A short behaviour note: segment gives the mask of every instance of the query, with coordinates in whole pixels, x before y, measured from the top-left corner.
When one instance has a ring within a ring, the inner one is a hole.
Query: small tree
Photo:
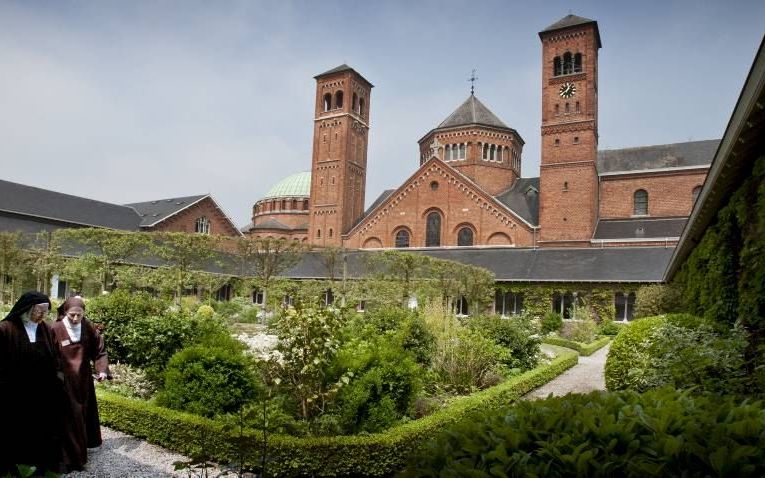
[[[279,350],[283,355],[279,373],[281,379],[289,388],[300,407],[302,418],[307,419],[323,412],[328,399],[337,392],[342,384],[348,382],[348,377],[341,378],[341,382],[334,384],[328,384],[327,376],[328,370],[341,344],[339,338],[341,329],[344,324],[344,318],[341,311],[325,307],[308,306],[298,303],[297,308],[289,307],[276,324],[279,341]]]
[[[179,301],[185,287],[189,285],[193,276],[191,271],[201,269],[214,259],[215,253],[215,248],[219,240],[217,236],[171,232],[152,233],[153,239],[151,246],[152,251],[167,263],[175,277],[175,285],[176,299]]]
[[[125,262],[132,256],[148,245],[148,238],[145,233],[121,231],[98,228],[84,228],[80,229],[62,229],[55,232],[59,242],[63,244],[74,243],[86,246],[89,252],[98,257],[96,273],[99,277],[102,292],[109,290],[113,279],[114,267]]]
[[[21,234],[13,232],[0,232],[0,305],[4,304],[6,300],[13,301],[13,293],[7,294],[8,284],[6,279],[10,276],[12,283],[19,274],[20,275],[22,262],[24,255],[21,245]]]
[[[268,311],[268,297],[273,279],[290,267],[297,263],[303,250],[303,246],[296,241],[291,241],[281,238],[265,238],[243,237],[237,239],[237,253],[241,262],[244,275],[254,275],[257,279],[257,284],[263,289],[264,308]]]
[[[61,270],[63,263],[63,256],[61,255],[60,248],[55,236],[49,232],[45,231],[36,234],[34,239],[27,250],[27,261],[36,279],[36,289],[47,294],[53,274]]]
[[[395,250],[387,250],[381,253],[373,255],[370,260],[373,270],[378,270],[378,275],[385,279],[399,283],[401,287],[402,297],[402,306],[406,307],[409,299],[415,287],[415,284],[424,278],[427,274],[428,266],[432,261],[430,257],[418,254],[414,254]]]

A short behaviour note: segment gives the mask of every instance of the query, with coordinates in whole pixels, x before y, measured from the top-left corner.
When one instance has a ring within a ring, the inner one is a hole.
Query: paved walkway
[[[589,357],[580,356],[578,364],[551,381],[537,389],[527,394],[524,398],[529,399],[544,398],[551,394],[556,396],[564,395],[568,393],[586,393],[597,390],[605,390],[604,367],[610,344],[609,344],[597,351]],[[542,347],[544,351],[546,347],[543,343]]]

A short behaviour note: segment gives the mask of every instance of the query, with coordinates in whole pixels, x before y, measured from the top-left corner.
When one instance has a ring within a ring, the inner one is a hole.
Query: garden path
[[[143,440],[102,426],[103,443],[101,447],[89,450],[87,467],[86,471],[71,473],[63,476],[68,478],[125,477],[151,478],[160,477],[185,477],[189,476],[187,471],[174,471],[173,463],[177,461],[187,461],[188,458],[151,444]],[[217,472],[210,475],[216,476]]]
[[[605,390],[604,366],[610,345],[610,343],[588,357],[580,355],[578,364],[546,384],[527,394],[523,398],[530,399],[544,398],[551,394],[555,396],[564,395],[568,393],[586,393],[597,390]],[[542,350],[552,350],[552,348],[542,344]]]

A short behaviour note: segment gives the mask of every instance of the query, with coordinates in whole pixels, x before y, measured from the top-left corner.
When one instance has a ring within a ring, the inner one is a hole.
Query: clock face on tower
[[[575,95],[576,91],[576,87],[573,83],[567,82],[560,86],[559,92],[559,96],[566,99],[571,98]]]

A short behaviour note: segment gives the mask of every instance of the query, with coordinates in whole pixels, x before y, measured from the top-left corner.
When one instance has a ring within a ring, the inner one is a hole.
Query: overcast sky
[[[721,137],[765,31],[765,1],[661,1],[545,2],[459,1],[242,1],[0,1],[0,178],[113,203],[127,203],[210,192],[239,227],[249,222],[252,204],[283,176],[310,169],[315,85],[314,75],[346,62],[373,83],[366,201],[369,205],[383,189],[397,186],[418,167],[417,140],[468,98],[470,70],[477,69],[476,96],[524,139],[523,176],[539,175],[541,99],[541,46],[537,32],[569,13],[598,20],[603,45],[599,59],[600,150]]]

